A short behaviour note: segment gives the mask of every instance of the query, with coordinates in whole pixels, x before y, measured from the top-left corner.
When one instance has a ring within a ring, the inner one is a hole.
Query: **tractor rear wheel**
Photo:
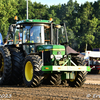
[[[66,82],[68,83],[70,87],[81,87],[84,83],[86,79],[87,72],[83,71],[78,71],[80,72],[76,71],[78,72],[74,72],[75,76],[75,79],[71,79]],[[72,57],[72,61],[77,65],[80,66],[84,66],[85,64],[85,63],[84,59],[77,57]]]
[[[22,75],[23,66],[22,66],[24,58],[24,55],[22,51],[16,48],[9,48],[11,54],[12,66],[12,73],[11,77],[10,84],[22,84],[23,80]]]
[[[44,78],[43,84],[54,85],[60,85],[61,83],[61,74],[58,74],[54,73],[56,74],[52,73],[54,74],[49,74],[47,78],[46,79]],[[46,75],[45,74],[45,76],[46,76]]]
[[[43,64],[42,59],[37,55],[30,55],[26,56],[25,60],[23,66],[24,64],[23,69],[23,79],[26,86],[31,87],[36,87],[40,85],[42,80],[42,76],[40,76],[44,73],[41,71],[41,68]]]
[[[50,77],[50,84],[53,85],[60,85],[61,83],[61,74],[52,74]]]
[[[11,76],[11,55],[9,50],[5,47],[0,47],[0,85],[5,85],[6,84],[7,85],[10,80]]]

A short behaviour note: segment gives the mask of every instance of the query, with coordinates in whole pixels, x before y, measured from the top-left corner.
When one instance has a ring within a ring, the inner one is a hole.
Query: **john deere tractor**
[[[82,86],[85,81],[86,77],[87,71],[91,71],[89,66],[85,66],[84,67],[85,63],[83,59],[78,57],[74,54],[68,55],[65,49],[65,45],[67,44],[67,36],[65,24],[57,25],[54,23],[52,19],[50,20],[29,19],[28,19],[26,20],[18,21],[14,24],[10,25],[9,30],[7,36],[7,40],[11,40],[13,42],[2,47],[0,47],[0,84],[20,84],[24,83],[26,86],[31,87],[36,87],[43,83],[44,84],[58,85],[66,81],[71,87],[78,87]]]

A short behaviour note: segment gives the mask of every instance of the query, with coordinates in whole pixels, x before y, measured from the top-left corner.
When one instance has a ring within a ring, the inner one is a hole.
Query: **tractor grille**
[[[46,63],[46,65],[50,64],[50,51],[44,51],[43,54],[44,66]],[[39,54],[41,57],[42,59],[42,52],[39,53]]]

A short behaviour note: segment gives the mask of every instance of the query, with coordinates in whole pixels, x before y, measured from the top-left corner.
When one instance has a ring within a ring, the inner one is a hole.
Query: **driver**
[[[33,32],[31,32],[30,37],[31,44],[32,43],[36,42],[34,41],[35,39],[35,34],[34,36]]]
[[[40,38],[37,36],[38,35],[32,32],[30,36],[30,41],[32,41],[32,43],[40,43]]]

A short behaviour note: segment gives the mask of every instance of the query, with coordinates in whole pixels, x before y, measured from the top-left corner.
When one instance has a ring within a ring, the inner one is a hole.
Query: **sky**
[[[48,6],[53,5],[58,5],[59,3],[62,4],[66,3],[70,0],[30,0],[33,2],[37,1],[35,2],[39,3],[40,1],[40,3],[45,5],[46,3]],[[78,0],[76,1],[80,4],[84,3],[83,4],[87,1],[90,2],[98,1],[96,0]],[[76,0],[72,0],[74,1]]]

